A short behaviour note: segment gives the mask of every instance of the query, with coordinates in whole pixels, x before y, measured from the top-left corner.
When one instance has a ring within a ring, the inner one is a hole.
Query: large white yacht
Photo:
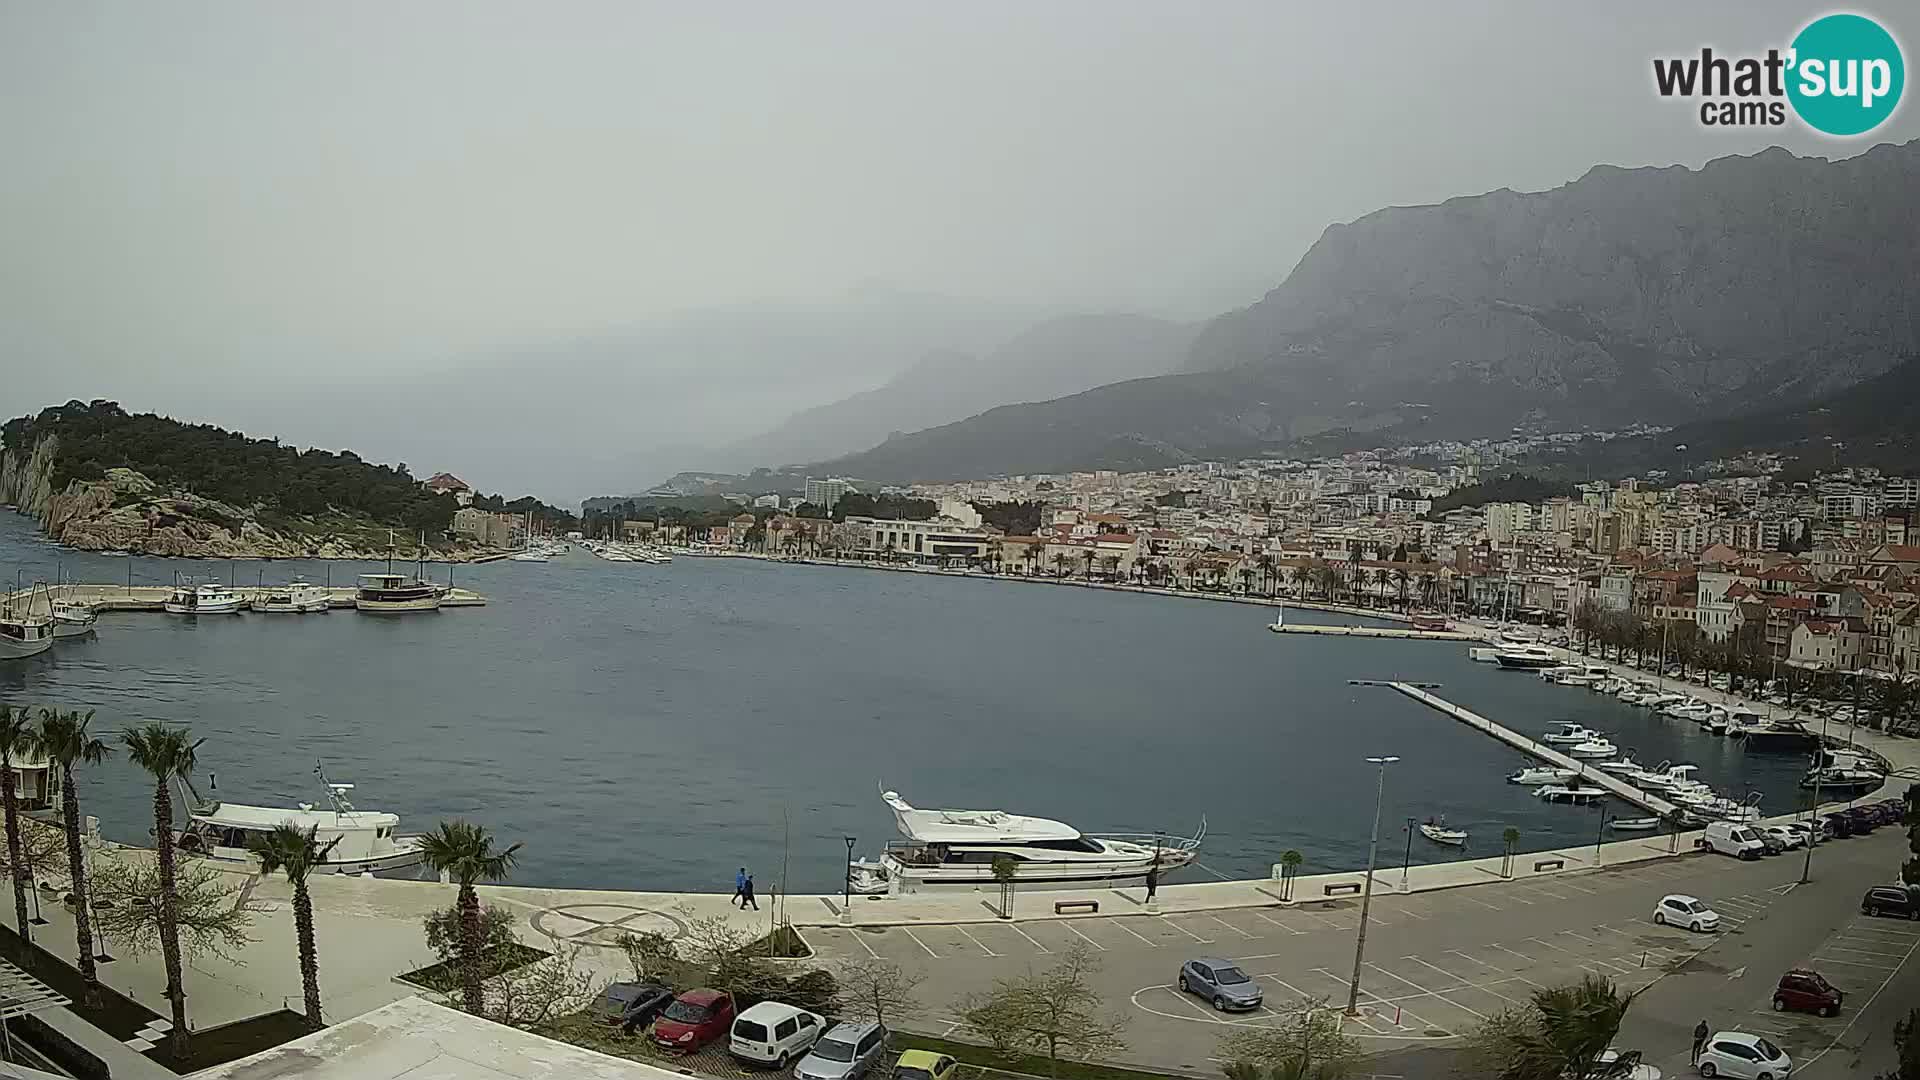
[[[1150,834],[1084,834],[1064,822],[991,810],[917,809],[892,790],[881,793],[904,839],[889,843],[878,860],[860,860],[852,864],[849,885],[859,893],[910,893],[931,886],[994,887],[993,862],[1002,857],[1013,860],[1017,885],[1093,885],[1143,879],[1156,867],[1162,875],[1194,860],[1205,832],[1205,820],[1193,838],[1160,837]]]
[[[1529,669],[1534,670],[1562,665],[1558,654],[1550,647],[1538,645],[1521,645],[1502,649],[1495,654],[1495,661],[1500,667],[1510,669]]]
[[[391,813],[357,811],[348,798],[353,784],[327,782],[324,773],[316,766],[331,806],[323,810],[302,802],[291,808],[246,805],[214,801],[198,804],[189,813],[189,823],[175,842],[184,851],[222,862],[256,866],[257,860],[248,843],[283,824],[316,831],[316,841],[323,846],[333,843],[317,867],[321,872],[346,873],[404,868],[422,862],[419,836],[398,836],[399,817]]]
[[[163,610],[170,614],[198,615],[203,614],[236,614],[242,609],[243,601],[239,594],[225,586],[214,584],[202,584],[197,586],[179,585],[163,604]]]

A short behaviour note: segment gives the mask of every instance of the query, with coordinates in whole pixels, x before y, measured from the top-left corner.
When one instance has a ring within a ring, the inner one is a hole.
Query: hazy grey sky
[[[534,486],[557,497],[654,479],[711,446],[750,434],[780,414],[883,379],[885,362],[730,355],[719,396],[697,376],[719,361],[682,352],[604,362],[674,371],[644,392],[654,416],[623,431],[621,414],[589,399],[565,437],[544,437],[555,403],[512,399],[516,355],[537,382],[568,342],[622,334],[684,309],[841,308],[866,284],[1046,310],[1130,310],[1194,319],[1248,303],[1279,282],[1325,225],[1379,208],[1507,187],[1538,190],[1576,178],[1594,164],[1691,164],[1780,142],[1797,152],[1844,156],[1920,133],[1912,104],[1866,141],[1831,142],[1767,128],[1714,131],[1651,91],[1650,56],[1782,44],[1818,7],[1788,4],[1017,4],[461,3],[11,3],[0,7],[0,213],[0,401],[10,415],[70,397],[104,396],[268,433],[461,471],[481,486]],[[412,429],[354,423],[348,401],[377,387],[451,386],[480,365],[466,396],[500,393],[478,439],[472,417],[423,410]],[[592,358],[569,368],[568,392],[594,398]],[[525,447],[503,446],[499,417],[521,417]],[[582,476],[569,456],[600,462]]]

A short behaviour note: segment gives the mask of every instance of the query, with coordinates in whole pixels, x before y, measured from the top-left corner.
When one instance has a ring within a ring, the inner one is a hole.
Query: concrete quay
[[[1498,724],[1469,710],[1445,700],[1430,692],[1405,682],[1388,682],[1391,688],[1558,768],[1575,770],[1584,780],[1595,784],[1617,797],[1662,816],[1672,813],[1676,806],[1604,771],[1588,766],[1593,763],[1574,758],[1548,745]]]
[[[1269,630],[1276,633],[1305,634],[1333,636],[1414,639],[1468,642],[1481,640],[1477,635],[1456,631],[1439,631],[1392,627],[1355,627],[1332,625],[1275,623],[1267,625]]]
[[[165,602],[175,590],[169,586],[133,586],[106,584],[70,583],[0,594],[0,602],[18,607],[43,604],[49,595],[55,600],[68,600],[88,605],[97,611],[161,611]],[[486,597],[470,590],[452,587],[443,600],[441,607],[483,606],[488,602]],[[330,608],[354,608],[355,586],[328,587]],[[275,586],[233,586],[229,589],[246,601],[277,591]]]

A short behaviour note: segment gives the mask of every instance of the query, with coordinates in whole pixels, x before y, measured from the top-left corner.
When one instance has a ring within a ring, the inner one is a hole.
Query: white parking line
[[[1590,944],[1599,944],[1598,940],[1569,930],[1559,932],[1564,935],[1574,937]]]
[[[1333,920],[1325,918],[1314,912],[1301,908],[1297,912],[1322,923],[1336,930],[1346,930],[1350,929]]]
[[[1150,947],[1159,948],[1158,944],[1153,942],[1124,925],[1124,923],[1117,920],[1111,924],[1117,928],[1120,929]]]
[[[910,928],[901,927],[902,931],[917,944],[931,957],[937,959],[941,956],[925,944],[926,943],[917,937]]]
[[[1535,962],[1534,958],[1528,955],[1495,943],[1490,943],[1487,947],[1499,950],[1521,958],[1529,963]]]
[[[995,952],[974,936],[963,927],[956,925],[954,928],[980,948],[990,957],[999,957],[1001,954]]]
[[[1884,958],[1896,956],[1904,957],[1907,950],[1896,949],[1891,951],[1858,949],[1829,944],[1824,947],[1825,952],[1840,951]]]
[[[1252,914],[1294,935],[1304,935],[1306,932],[1292,927],[1276,919],[1270,917],[1259,911],[1254,911]]]
[[[1470,895],[1462,895],[1461,898],[1491,910],[1500,911],[1505,909],[1486,902]]]
[[[1433,964],[1413,955],[1409,955],[1402,958],[1429,968],[1462,984],[1476,988],[1517,1006],[1525,1003],[1494,989],[1496,983],[1474,984],[1471,980]]]
[[[1203,1020],[1215,1023],[1224,1023],[1224,1021],[1213,1015],[1193,1000],[1188,994],[1181,992],[1175,987],[1162,987],[1170,994],[1198,1013]]]
[[[1096,941],[1073,927],[1071,923],[1063,922],[1061,925],[1075,935],[1080,938],[1095,949],[1102,952],[1107,951],[1105,946],[1101,945]]]
[[[1399,1020],[1410,1018],[1423,1027],[1449,1030],[1433,1024],[1411,1011],[1396,1006],[1397,1019],[1389,1020],[1383,1012],[1376,1015],[1380,1021],[1402,1031],[1413,1030]],[[1391,1005],[1392,1003],[1362,986],[1359,991],[1361,995],[1376,1005]],[[1349,985],[1348,980],[1322,968],[1315,968],[1314,971],[1343,986]]]
[[[1405,907],[1397,907],[1393,909],[1397,915],[1402,915],[1422,921],[1430,920],[1431,916],[1417,913]]]
[[[1421,992],[1422,995],[1434,997],[1466,1012],[1483,1021],[1489,1018],[1486,1015],[1445,995],[1454,990],[1470,988],[1467,984],[1462,984],[1442,990],[1432,990],[1369,962],[1367,966],[1398,981],[1406,984]]]
[[[1447,952],[1492,971],[1500,971],[1505,969],[1496,967],[1458,950],[1447,950]]]
[[[865,937],[860,931],[850,931],[853,940],[859,944],[867,953],[871,959],[879,960],[881,956],[865,941]]]
[[[1051,950],[1046,947],[1015,925],[1009,923],[1007,926],[1020,936],[1029,941],[1040,953],[1047,954],[1051,954]]]
[[[1270,979],[1299,997],[1302,1002],[1316,1000],[1303,991],[1275,975],[1266,975],[1261,977]],[[1365,1017],[1352,1017],[1351,1020],[1376,1035],[1384,1036],[1384,1032]]]
[[[1589,895],[1597,895],[1598,890],[1590,889],[1569,881],[1561,880],[1556,880],[1555,885],[1558,887],[1566,888]]]
[[[1833,1037],[1827,1046],[1811,1056],[1800,1069],[1811,1066],[1845,1038],[1859,1018],[1867,1013],[1878,998],[1892,982],[1900,970],[1916,951],[1920,951],[1920,941],[1916,941],[1899,963],[1889,970],[1878,988],[1868,997],[1866,1001],[1852,1010],[1852,1016],[1845,1027]]]
[[[1244,938],[1253,939],[1255,935],[1240,928],[1227,923],[1217,917],[1212,916],[1208,916],[1209,920],[1214,922],[1223,927],[1239,934]]]
[[[1213,939],[1206,939],[1201,937],[1170,919],[1165,923],[1201,944],[1209,944],[1213,943]]]
[[[1546,941],[1537,937],[1530,937],[1525,940],[1544,946],[1555,951],[1570,955],[1574,955],[1571,951]]]
[[[1884,971],[1890,971],[1897,970],[1899,965],[1889,965],[1864,963],[1821,955],[1816,955],[1813,959],[1827,963],[1835,963]]]

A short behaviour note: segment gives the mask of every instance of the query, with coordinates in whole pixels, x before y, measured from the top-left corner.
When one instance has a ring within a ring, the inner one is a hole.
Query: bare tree
[[[565,944],[554,954],[534,963],[503,973],[486,981],[482,1015],[499,1023],[520,1027],[534,1027],[555,1018],[584,1010],[603,990],[603,980],[590,970],[582,970],[578,965],[579,945]],[[449,996],[448,1004],[457,1006],[458,990]]]
[[[1049,970],[997,981],[992,991],[967,997],[961,1013],[967,1024],[989,1040],[1003,1055],[1045,1054],[1049,1062],[1050,1075],[1057,1077],[1060,1057],[1084,1060],[1125,1050],[1125,1015],[1107,1011],[1098,992],[1089,985],[1088,977],[1098,968],[1098,961],[1084,944],[1075,943]]]
[[[30,880],[42,882],[55,878],[65,877],[71,871],[64,831],[37,819],[20,818],[21,864]],[[0,877],[11,877],[12,867],[8,861],[0,859]]]
[[[265,909],[244,896],[234,876],[196,860],[184,861],[174,879],[180,947],[187,956],[214,955],[238,964],[240,951],[254,940],[247,932],[253,915]],[[161,942],[162,877],[158,863],[149,855],[144,858],[138,856],[102,861],[90,876],[90,895],[96,907],[93,916],[103,936],[119,942],[135,955],[157,948]]]
[[[906,970],[894,963],[880,958],[868,958],[841,969],[838,977],[846,1014],[861,1019],[870,1019],[885,1026],[891,1020],[909,1019],[921,1013],[922,1006],[915,995],[924,977],[923,972]]]
[[[1220,1057],[1230,1063],[1269,1069],[1274,1080],[1330,1080],[1347,1075],[1362,1055],[1359,1042],[1343,1033],[1341,1012],[1322,999],[1304,999],[1283,1010],[1277,1023],[1270,1026],[1241,1028],[1221,1039]]]

